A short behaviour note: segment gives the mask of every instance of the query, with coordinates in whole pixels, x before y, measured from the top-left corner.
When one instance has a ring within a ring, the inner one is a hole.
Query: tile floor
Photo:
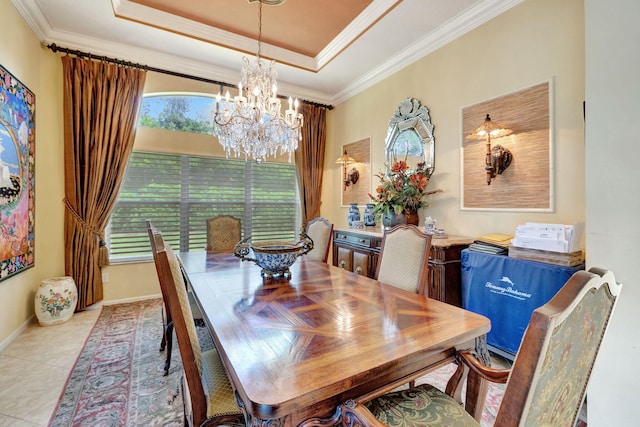
[[[32,427],[41,426],[46,427],[55,408],[68,376],[101,310],[97,308],[77,313],[66,323],[45,327],[39,326],[36,319],[0,353],[0,427]]]

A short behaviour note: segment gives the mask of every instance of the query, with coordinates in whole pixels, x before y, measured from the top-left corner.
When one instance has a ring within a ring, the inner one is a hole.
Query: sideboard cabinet
[[[432,239],[432,245],[429,260],[429,273],[428,296],[432,298],[458,306],[462,305],[461,290],[461,251],[474,241],[471,238],[452,236],[444,239]],[[334,228],[333,241],[333,264],[344,269],[373,278],[375,274],[383,236],[381,229],[377,227],[367,227],[363,230]]]

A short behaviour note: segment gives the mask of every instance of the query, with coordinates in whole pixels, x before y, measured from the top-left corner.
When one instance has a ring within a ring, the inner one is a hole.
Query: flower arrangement
[[[429,181],[429,176],[424,162],[418,163],[416,170],[410,170],[405,161],[400,160],[393,163],[390,171],[386,174],[380,173],[375,175],[380,179],[380,183],[376,190],[375,196],[371,194],[368,196],[374,201],[374,211],[377,216],[388,213],[392,210],[398,215],[404,212],[416,213],[418,209],[428,204],[424,198],[428,195],[443,191],[439,189],[431,191],[425,191]]]

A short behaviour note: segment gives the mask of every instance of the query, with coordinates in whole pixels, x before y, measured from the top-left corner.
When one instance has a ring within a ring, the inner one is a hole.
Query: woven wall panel
[[[552,200],[550,106],[550,86],[549,81],[493,99],[462,108],[462,183],[463,189],[461,208],[466,209],[479,209],[536,210],[549,211],[553,209]],[[499,144],[511,151],[513,158],[511,165],[501,174],[496,176],[489,186],[486,182],[485,161],[486,141],[466,138],[470,133],[483,122],[486,114],[490,114],[492,121],[514,130],[512,135],[491,140],[492,147]]]
[[[355,159],[357,163],[347,165],[347,172],[356,167],[359,172],[359,178],[356,184],[352,184],[345,188],[342,179],[345,173],[341,165],[340,167],[341,186],[339,190],[342,195],[342,205],[347,206],[351,203],[356,203],[361,206],[372,201],[367,194],[371,191],[371,172],[370,149],[370,139],[368,138],[359,141],[343,145],[342,152],[346,150],[348,154]]]

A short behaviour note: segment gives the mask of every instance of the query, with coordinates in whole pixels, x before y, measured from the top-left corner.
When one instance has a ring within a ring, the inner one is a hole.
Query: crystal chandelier
[[[241,72],[241,80],[238,86],[238,95],[231,99],[228,90],[223,103],[220,92],[216,97],[216,107],[214,115],[214,135],[218,137],[228,158],[231,153],[237,157],[244,155],[245,160],[250,159],[262,162],[268,156],[288,153],[291,163],[291,155],[297,148],[302,136],[303,115],[298,112],[298,99],[294,101],[289,97],[287,110],[282,114],[280,100],[277,95],[275,61],[265,62],[261,58],[262,2],[267,0],[259,0],[258,41],[258,50],[255,62],[251,64],[248,58],[244,57]]]

